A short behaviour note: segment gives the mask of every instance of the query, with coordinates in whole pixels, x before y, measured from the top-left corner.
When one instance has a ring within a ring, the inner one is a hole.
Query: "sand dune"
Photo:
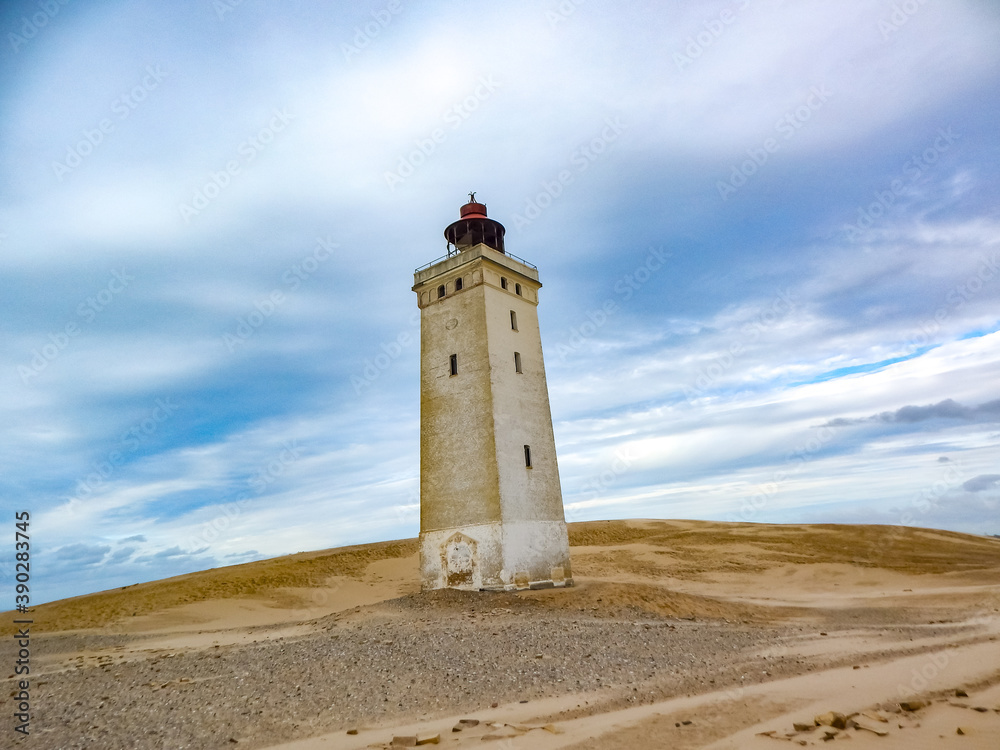
[[[359,748],[387,746],[394,736],[434,736],[450,747],[557,748],[758,748],[820,744],[850,738],[854,747],[1000,747],[1000,540],[929,530],[872,526],[724,524],[707,522],[638,520],[571,524],[570,535],[575,588],[504,594],[419,591],[415,539],[307,553],[197,573],[46,604],[36,608],[33,743],[38,747],[205,747]],[[845,714],[850,727],[815,726],[814,717],[828,711]],[[912,698],[928,704],[908,712],[899,704]],[[454,730],[461,718],[479,721]]]

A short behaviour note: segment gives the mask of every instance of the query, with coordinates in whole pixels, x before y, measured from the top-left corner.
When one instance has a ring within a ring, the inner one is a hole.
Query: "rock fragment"
[[[843,714],[835,711],[831,711],[814,717],[814,723],[818,726],[829,726],[838,729],[844,729],[846,726],[847,717]]]
[[[888,729],[879,726],[871,725],[865,722],[855,722],[857,730],[864,730],[875,734],[876,736],[883,737],[889,735]]]
[[[889,719],[883,715],[880,711],[872,709],[860,712],[860,716],[880,722],[887,723]]]
[[[511,725],[504,725],[485,735],[481,739],[484,741],[513,738],[514,737],[520,736],[524,733]]]

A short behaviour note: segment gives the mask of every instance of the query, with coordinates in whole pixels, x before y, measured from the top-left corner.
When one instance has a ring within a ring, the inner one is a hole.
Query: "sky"
[[[0,501],[9,533],[3,549],[5,590],[12,590],[14,513],[29,512],[33,603],[299,551],[413,536],[419,531],[419,318],[412,288],[414,269],[446,254],[443,232],[472,190],[507,231],[506,249],[538,266],[542,283],[539,313],[566,519],[679,518],[776,523],[878,523],[1000,535],[1000,137],[1000,7],[988,0],[644,2],[549,0],[492,4],[402,0],[266,3],[262,1],[90,2],[4,2],[0,16]]]

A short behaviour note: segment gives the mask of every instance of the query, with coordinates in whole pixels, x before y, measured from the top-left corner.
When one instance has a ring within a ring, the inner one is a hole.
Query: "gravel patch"
[[[618,611],[613,617],[548,609],[530,599],[511,595],[480,596],[446,591],[438,596],[414,596],[316,621],[319,631],[306,635],[196,651],[104,657],[100,664],[78,658],[70,669],[33,681],[32,745],[39,748],[183,748],[258,747],[335,730],[483,708],[495,702],[527,701],[574,693],[590,693],[595,701],[629,703],[648,702],[681,693],[692,693],[805,669],[795,658],[763,660],[757,654],[778,644],[787,630],[710,621],[686,621]]]

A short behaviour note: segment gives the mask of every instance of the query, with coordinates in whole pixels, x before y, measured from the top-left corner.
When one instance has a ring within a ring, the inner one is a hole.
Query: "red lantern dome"
[[[485,204],[475,202],[475,193],[470,193],[470,201],[461,207],[459,220],[449,225],[444,231],[444,235],[448,243],[449,254],[466,250],[478,244],[484,244],[504,254],[504,242],[505,228],[498,221],[488,218]]]

